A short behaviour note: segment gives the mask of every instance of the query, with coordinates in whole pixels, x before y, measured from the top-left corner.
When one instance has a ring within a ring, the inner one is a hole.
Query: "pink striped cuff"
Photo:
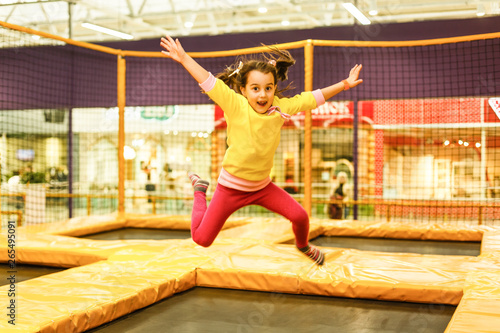
[[[318,106],[322,105],[326,102],[324,96],[321,91],[321,89],[317,89],[317,90],[312,91],[312,93],[316,101],[317,105]]]
[[[203,91],[207,92],[211,90],[215,87],[216,79],[210,72],[209,75],[209,76],[204,82],[199,84],[199,85],[203,90]]]

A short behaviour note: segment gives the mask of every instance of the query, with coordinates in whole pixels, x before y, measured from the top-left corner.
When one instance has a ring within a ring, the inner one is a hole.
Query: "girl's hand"
[[[182,63],[182,62],[185,57],[186,53],[183,48],[179,40],[177,39],[174,41],[170,36],[166,35],[166,37],[162,37],[161,40],[160,46],[164,49],[161,53],[180,63]]]
[[[362,83],[363,81],[362,79],[358,79],[360,71],[361,71],[362,67],[361,63],[360,65],[356,65],[350,70],[349,77],[346,79],[348,83],[350,88],[352,88]]]
[[[195,80],[199,83],[203,83],[208,79],[210,74],[191,57],[184,50],[181,44],[177,38],[175,41],[169,36],[167,35],[161,39],[161,43],[160,44],[163,49],[165,49],[160,52],[181,64]]]

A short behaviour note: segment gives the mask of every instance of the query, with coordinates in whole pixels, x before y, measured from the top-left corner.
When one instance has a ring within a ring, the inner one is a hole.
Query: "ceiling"
[[[120,40],[120,38],[83,27],[81,23],[90,23],[132,35],[134,40],[155,38],[165,34],[176,36],[199,35],[215,35],[233,33],[307,29],[330,26],[352,25],[356,19],[343,7],[343,1],[313,0],[131,0],[108,0],[104,1],[92,0],[0,0],[0,20],[60,36],[82,41],[99,42]],[[476,18],[479,9],[484,9],[485,16],[500,15],[500,1],[474,0],[358,0],[352,2],[375,24],[445,19]],[[370,15],[369,11],[375,7],[379,10],[377,15]],[[268,12],[259,12],[260,7],[265,7]]]

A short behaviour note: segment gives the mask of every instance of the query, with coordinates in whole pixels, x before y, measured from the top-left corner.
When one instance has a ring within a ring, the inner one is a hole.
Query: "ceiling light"
[[[259,7],[258,10],[258,12],[264,14],[262,13],[267,13],[267,11],[268,11],[266,7]]]
[[[371,22],[355,5],[351,3],[343,3],[344,8],[352,14],[360,23],[364,25],[368,25],[372,23]]]
[[[445,146],[447,146],[451,143],[450,142],[449,140],[445,140],[444,143]]]
[[[144,145],[145,141],[144,139],[136,139],[132,140],[132,146],[136,147],[140,147]]]
[[[371,5],[370,3],[370,7],[369,14],[373,16],[377,15],[378,13],[377,0],[372,0]]]
[[[125,160],[132,160],[136,157],[136,153],[134,149],[129,146],[124,146],[123,155]]]
[[[484,16],[485,14],[485,8],[483,4],[482,3],[478,3],[477,8],[477,10],[476,15],[480,17],[480,16]]]
[[[82,23],[82,27],[89,29],[107,34],[124,39],[129,40],[134,38],[132,35],[110,29],[100,26],[84,22],[86,23]]]
[[[478,148],[482,147],[481,146],[481,143],[478,142],[474,145]]]
[[[184,27],[188,28],[192,28],[194,24],[192,23],[194,22],[188,21],[184,23]]]
[[[290,25],[290,21],[286,20],[284,20],[280,23],[284,26],[289,26]]]

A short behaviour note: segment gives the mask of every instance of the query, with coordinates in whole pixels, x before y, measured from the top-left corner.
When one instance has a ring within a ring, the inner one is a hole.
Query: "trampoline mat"
[[[11,269],[7,263],[0,263],[0,286],[9,284],[10,283],[8,279],[13,275],[16,283],[31,279],[45,275],[62,271],[67,268],[32,265],[22,264],[16,264],[16,268]]]
[[[144,239],[152,239],[156,240],[169,239],[187,239],[192,236],[189,230],[160,229],[144,228],[121,228],[123,229],[118,229],[104,232],[80,236],[80,238],[92,239],[97,240],[121,240]]]
[[[481,242],[445,241],[415,240],[392,239],[386,238],[371,238],[349,237],[319,236],[310,242],[318,246],[356,249],[366,251],[405,253],[432,254],[435,255],[454,255],[477,256],[480,254]]]
[[[301,332],[383,333],[410,332],[443,333],[451,319],[456,307],[448,305],[438,305],[342,298],[318,296],[285,294],[238,290],[196,287],[171,297],[106,324],[88,331],[101,333],[122,332],[135,333],[168,331],[185,333],[256,332],[276,333]]]

